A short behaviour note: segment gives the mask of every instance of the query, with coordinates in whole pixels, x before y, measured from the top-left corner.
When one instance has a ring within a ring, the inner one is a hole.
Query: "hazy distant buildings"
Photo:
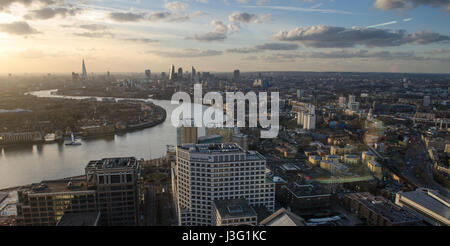
[[[87,71],[84,59],[82,61],[82,76],[81,76],[83,80],[87,80],[88,76],[87,73]]]
[[[247,216],[243,207],[234,209],[232,200],[244,199],[249,206],[263,206],[270,212],[274,212],[274,183],[266,178],[265,172],[266,168],[266,158],[257,152],[244,150],[236,144],[213,144],[201,145],[189,144],[178,147],[176,152],[177,158],[176,165],[173,169],[172,173],[174,196],[178,218],[178,224],[182,226],[209,226],[231,223],[226,219],[238,214],[240,218],[253,218],[254,214],[250,211]],[[220,208],[224,206],[231,209],[227,212]],[[247,222],[254,222],[245,220]]]
[[[145,74],[147,79],[150,79],[151,77],[151,71],[152,70],[149,69],[145,70]]]
[[[178,68],[177,78],[178,80],[182,80],[183,78],[183,70],[180,66],[180,68]]]
[[[233,77],[233,82],[240,82],[240,70],[234,70]]]

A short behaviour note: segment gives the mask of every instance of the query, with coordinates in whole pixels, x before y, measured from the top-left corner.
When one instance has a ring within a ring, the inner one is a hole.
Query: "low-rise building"
[[[319,156],[315,155],[310,155],[308,159],[308,162],[314,166],[319,166],[320,164],[321,158]]]
[[[245,199],[234,199],[230,200],[218,200],[214,201],[215,219],[216,222],[215,226],[241,226],[245,225],[256,226],[257,224],[257,214],[253,208],[249,206]]]
[[[343,156],[343,160],[345,164],[354,165],[355,165],[359,164],[360,160],[360,157],[358,155],[348,154]]]
[[[344,165],[338,162],[334,162],[329,160],[322,160],[320,163],[320,167],[323,169],[328,171],[332,173],[337,173],[341,174],[346,172],[345,171],[347,170],[347,167]]]
[[[362,193],[352,193],[344,195],[343,199],[344,203],[350,211],[357,214],[361,218],[365,220],[369,225],[376,226],[399,226],[416,225],[421,223],[421,219],[417,217],[408,211],[394,204],[388,200],[382,197],[373,195],[369,193],[366,192]]]
[[[396,194],[395,203],[400,206],[412,212],[417,216],[418,216],[428,223],[434,225],[443,225],[450,226],[450,201],[446,198],[442,196],[436,191],[428,189],[420,188],[416,190],[408,192],[399,192]]]

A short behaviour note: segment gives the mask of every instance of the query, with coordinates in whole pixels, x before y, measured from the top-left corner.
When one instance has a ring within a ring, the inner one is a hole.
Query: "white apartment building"
[[[174,192],[174,199],[175,200],[179,226],[211,226],[216,225],[214,205],[214,201],[222,200],[245,199],[250,206],[263,206],[270,212],[274,213],[275,184],[267,178],[265,173],[266,167],[266,158],[257,152],[251,151],[246,151],[236,144],[222,144],[189,144],[178,146],[176,151],[177,159],[176,164],[173,168],[172,173],[172,181]]]

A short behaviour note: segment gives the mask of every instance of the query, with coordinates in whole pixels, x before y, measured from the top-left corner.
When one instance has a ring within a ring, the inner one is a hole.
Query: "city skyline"
[[[215,1],[211,0],[161,1],[144,2],[138,1],[47,1],[35,0],[29,1],[13,0],[0,3],[0,74],[17,73],[68,73],[79,70],[79,61],[84,58],[89,64],[89,72],[102,73],[107,71],[118,72],[141,72],[150,67],[154,73],[168,72],[171,63],[188,70],[192,65],[202,71],[229,72],[239,68],[241,72],[260,71],[317,71],[446,73],[450,62],[449,47],[450,33],[447,27],[450,5],[442,1],[401,0],[366,0],[350,4],[346,1],[281,1],[241,0]]]

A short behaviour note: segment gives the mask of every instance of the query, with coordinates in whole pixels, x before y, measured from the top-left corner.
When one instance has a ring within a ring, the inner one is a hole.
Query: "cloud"
[[[443,9],[445,11],[450,11],[450,2],[447,0],[376,0],[373,6],[377,9],[382,10],[404,9],[411,9],[422,5],[425,6],[430,6]]]
[[[22,21],[16,21],[18,22],[6,23],[0,24],[0,32],[3,32],[15,35],[27,35],[40,33],[35,29],[33,28],[26,22]]]
[[[118,22],[137,22],[141,21],[145,19],[145,15],[144,14],[128,12],[114,12],[109,14],[110,19],[111,19]]]
[[[0,0],[0,11],[3,10],[5,10],[7,8],[11,5],[15,3],[21,4],[25,6],[28,6],[32,4],[37,3],[46,6],[52,5],[57,3],[62,2],[59,0]]]
[[[357,27],[350,28],[329,26],[318,26],[313,26],[305,28],[301,27],[288,31],[281,31],[273,37],[280,41],[295,41],[300,43],[305,46],[319,48],[340,48],[353,47],[360,45],[370,47],[375,47],[398,46],[406,44],[411,44],[420,45],[445,41],[449,41],[450,37],[430,31],[425,31],[409,34],[402,30],[397,31],[393,31],[381,29]]]
[[[380,51],[356,50],[352,51],[346,50],[336,50],[338,51],[318,52],[307,52],[285,53],[278,53],[269,55],[255,56],[249,56],[242,59],[247,60],[263,60],[273,62],[281,62],[294,61],[297,59],[325,59],[323,60],[332,59],[363,59],[367,60],[371,59],[380,60],[385,60],[426,61],[444,61],[448,58],[444,58],[425,56],[417,56],[414,51],[406,52],[393,52],[384,50]]]
[[[195,34],[191,37],[186,38],[189,39],[191,39],[202,42],[222,41],[227,38],[227,35],[223,33],[213,32],[208,32],[206,33],[199,34]]]
[[[191,37],[187,37],[187,39],[190,39],[202,42],[224,41],[227,37],[228,33],[232,33],[238,31],[240,27],[239,24],[231,24],[225,25],[222,21],[214,20],[212,21],[211,21],[210,25],[214,27],[214,31],[210,32],[195,34]]]
[[[82,24],[78,26],[79,28],[84,29],[91,31],[99,31],[108,29],[109,28],[105,25],[101,24]]]
[[[291,50],[295,50],[299,48],[300,47],[296,44],[288,43],[266,43],[262,45],[257,45],[253,47],[247,48],[228,49],[227,52],[230,53],[253,53],[266,51],[270,51]]]
[[[187,21],[198,16],[205,15],[206,13],[202,11],[198,11],[193,13],[185,14],[179,14],[171,12],[156,12],[152,13],[148,16],[148,20],[153,21],[157,21],[176,22],[182,22]]]
[[[114,34],[109,32],[84,32],[82,33],[73,33],[73,35],[81,37],[94,38],[98,38],[109,37],[113,38],[114,36]]]
[[[125,39],[120,39],[124,41],[125,41],[141,43],[155,43],[159,42],[159,40],[144,38],[127,38]]]
[[[244,12],[234,12],[228,17],[230,22],[239,22],[248,23],[257,19],[257,16],[253,14],[251,14]]]
[[[254,6],[246,6],[244,7],[251,8],[269,9],[274,10],[292,11],[299,12],[312,12],[326,14],[335,14],[352,15],[356,15],[357,13],[350,12],[346,11],[331,9],[321,9],[316,7],[318,6],[313,6],[313,8],[291,7],[293,6],[272,6],[256,5]]]
[[[79,14],[82,10],[78,8],[54,8],[46,7],[44,8],[30,11],[27,15],[24,16],[25,19],[32,20],[44,20],[53,18],[57,16],[61,17],[72,16]]]
[[[223,54],[223,52],[221,51],[213,50],[207,49],[209,50],[186,49],[185,49],[185,50],[177,52],[163,51],[149,51],[149,53],[164,57],[172,57],[187,58],[199,57],[218,56]]]
[[[165,8],[175,12],[182,12],[188,9],[188,4],[182,2],[176,1],[174,2],[169,2],[165,4]]]

